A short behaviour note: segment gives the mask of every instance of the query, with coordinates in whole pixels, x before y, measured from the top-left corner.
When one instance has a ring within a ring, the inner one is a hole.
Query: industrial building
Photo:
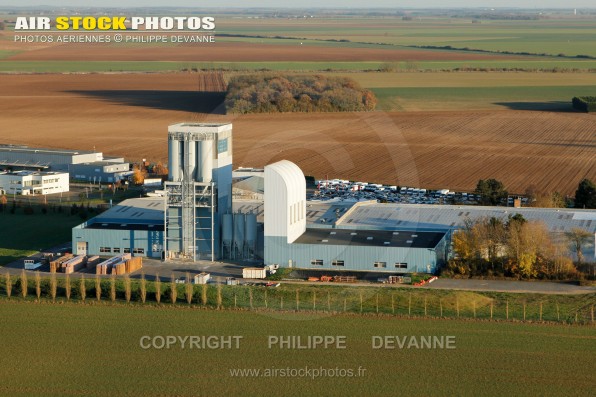
[[[284,267],[387,272],[407,272],[420,271],[432,273],[446,260],[446,231],[418,232],[414,227],[409,231],[384,231],[366,227],[343,229],[334,226],[331,222],[326,222],[329,228],[321,228],[315,224],[307,228],[306,185],[305,178],[299,167],[292,163],[284,160],[265,167],[264,234],[264,264],[269,265],[277,264]]]
[[[100,184],[103,183],[112,183],[120,180],[124,180],[133,173],[130,170],[130,164],[125,162],[104,161],[99,161],[87,163],[71,164],[69,167],[69,174],[72,179],[80,181],[86,181]]]
[[[139,198],[135,199],[129,199],[101,214],[73,228],[72,235],[73,253],[80,255],[93,255],[110,256],[115,254],[130,253],[136,256],[142,256],[156,258],[163,258],[164,227],[164,206],[163,198]]]
[[[49,194],[67,192],[69,191],[69,174],[61,172],[20,171],[12,172],[0,171],[0,194],[24,195],[37,194]]]
[[[260,260],[266,265],[298,268],[392,273],[433,272],[450,257],[450,241],[453,231],[461,227],[466,220],[482,217],[506,217],[519,213],[527,219],[543,221],[552,233],[560,235],[577,227],[596,234],[596,211],[589,210],[434,205],[344,201],[340,200],[306,201],[306,184],[304,174],[295,163],[284,160],[266,166],[264,170],[243,170],[233,177],[247,194],[232,196],[232,124],[180,123],[168,128],[169,180],[164,182],[164,196],[127,200],[73,229],[73,251],[79,254],[106,255],[122,253],[172,260]]]
[[[130,165],[123,158],[115,157],[104,157],[101,152],[91,151],[83,151],[63,149],[33,148],[23,145],[0,145],[0,169],[17,170],[26,170],[68,172],[71,179],[103,182],[114,182],[130,174]]]

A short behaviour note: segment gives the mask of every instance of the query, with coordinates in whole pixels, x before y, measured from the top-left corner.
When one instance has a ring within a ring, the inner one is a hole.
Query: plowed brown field
[[[166,139],[167,125],[182,121],[230,121],[234,123],[234,166],[260,166],[284,158],[295,161],[307,174],[432,188],[473,189],[479,178],[496,178],[503,181],[510,191],[523,192],[531,183],[544,190],[557,190],[570,195],[583,177],[596,178],[596,116],[587,114],[522,111],[490,111],[299,114],[228,116],[221,114],[221,108],[210,103],[214,99],[195,92],[205,83],[195,74],[0,75],[0,143],[20,143],[37,146],[89,149],[94,147],[110,155],[121,155],[131,159],[167,160]]]

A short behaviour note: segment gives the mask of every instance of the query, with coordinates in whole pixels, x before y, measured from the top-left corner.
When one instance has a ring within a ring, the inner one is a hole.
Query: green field
[[[0,303],[3,319],[0,325],[3,347],[1,394],[15,396],[46,395],[128,396],[267,395],[303,396],[308,395],[344,396],[349,395],[443,395],[474,396],[478,395],[579,396],[589,395],[594,386],[593,358],[596,351],[596,333],[594,328],[513,323],[431,320],[367,316],[323,315],[312,314],[201,310],[100,304],[43,304],[2,299]],[[182,349],[179,344],[168,349],[141,349],[140,337],[170,336],[242,336],[239,349]],[[455,336],[455,349],[372,349],[372,336]],[[268,336],[346,336],[346,349],[295,350],[268,348]],[[301,377],[231,376],[234,369],[273,369],[353,370],[354,376],[314,376],[314,371]]]
[[[1,50],[0,51],[0,59],[4,59],[16,54],[17,53],[18,53],[17,51]]]
[[[497,72],[395,72],[391,73],[353,72],[351,73],[337,73],[335,75],[352,78],[364,87],[372,90],[379,100],[377,110],[390,111],[431,110],[489,109],[571,110],[571,98],[577,95],[594,95],[596,91],[596,73],[565,73]]]
[[[198,69],[199,70],[216,70],[247,71],[262,70],[285,71],[356,71],[377,70],[396,64],[376,61],[352,62],[209,62],[127,61],[21,61],[1,60],[0,65],[0,72],[39,73],[96,72],[162,72]],[[397,69],[407,71],[413,69],[433,71],[468,69],[508,69],[539,70],[566,69],[589,70],[596,69],[596,60],[552,60],[539,59],[535,60],[455,61],[439,61],[397,62]]]
[[[23,209],[18,207],[15,214],[10,214],[7,208],[0,216],[0,229],[2,233],[0,240],[0,265],[4,265],[22,257],[27,256],[37,251],[70,241],[71,239],[71,228],[83,222],[77,215],[71,216],[68,212],[60,213],[53,213],[51,211],[44,215],[39,212],[39,208],[36,208],[37,213],[30,215],[23,214]]]
[[[323,20],[312,19],[279,21],[270,19],[250,21],[245,21],[219,19],[218,28],[219,33],[292,37],[325,40],[346,40],[363,43],[382,43],[400,46],[451,46],[455,48],[466,48],[490,51],[507,51],[557,55],[564,54],[568,56],[585,55],[596,56],[596,50],[592,44],[596,31],[593,17],[581,19],[576,18],[508,21],[504,20],[482,20],[478,23],[472,23],[472,18],[459,18],[420,16],[413,15],[414,21],[404,21],[399,18],[361,18],[339,19],[327,18]]]
[[[386,111],[407,110],[459,110],[463,108],[470,109],[488,109],[495,108],[519,110],[572,110],[571,103],[571,98],[577,95],[593,95],[596,91],[596,85],[590,86],[532,86],[510,87],[408,87],[372,88],[379,101],[376,109]]]

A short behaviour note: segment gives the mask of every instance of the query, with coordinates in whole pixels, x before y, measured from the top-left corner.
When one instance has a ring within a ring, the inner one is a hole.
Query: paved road
[[[419,287],[370,283],[348,284],[354,286],[402,287],[478,291],[485,291],[519,293],[562,294],[581,294],[596,293],[596,287],[590,286],[579,286],[573,283],[561,282],[531,281],[489,280],[467,279],[439,279],[432,283]],[[172,275],[176,278],[184,277],[187,272],[194,274],[201,272],[206,272],[219,281],[224,281],[226,277],[242,278],[242,265],[228,263],[203,261],[197,262],[186,262],[180,261],[164,263],[159,260],[143,258],[143,272],[148,280],[153,280],[158,273],[162,281],[169,280]],[[7,271],[16,275],[22,271],[24,261],[18,260],[4,267],[0,272],[3,274]],[[94,277],[94,272],[82,272],[71,274],[71,278],[76,278],[82,275],[86,277]],[[49,275],[49,265],[45,265],[39,269],[41,273]],[[320,284],[319,282],[311,283],[305,281],[297,280],[290,283],[303,284]],[[70,247],[69,243],[49,250],[54,252],[64,247]],[[138,271],[131,275],[131,278],[139,278],[142,272]],[[56,273],[58,277],[65,276],[61,273]],[[324,283],[329,286],[335,283]],[[250,280],[254,282],[262,282],[258,280]],[[32,257],[38,257],[41,255],[37,254]],[[247,262],[244,266],[250,266]]]

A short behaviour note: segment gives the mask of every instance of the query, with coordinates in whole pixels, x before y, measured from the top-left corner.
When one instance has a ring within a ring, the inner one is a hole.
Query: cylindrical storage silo
[[[190,179],[194,180],[195,171],[196,167],[196,146],[197,142],[190,140],[186,142],[187,150],[185,154],[187,163],[184,168],[188,167],[187,173]]]
[[[247,213],[245,221],[245,234],[246,244],[253,250],[256,242],[257,234],[257,218],[256,214],[252,213]]]
[[[238,249],[242,249],[244,244],[245,236],[245,215],[241,213],[238,213],[233,215],[234,221],[234,233],[233,240],[234,244]]]
[[[180,158],[179,147],[179,142],[171,137],[168,141],[168,159],[169,181],[179,181],[179,174],[178,174],[180,166],[179,162]]]
[[[233,214],[223,214],[222,219],[222,241],[225,246],[231,246],[233,242],[234,229],[233,222]]]
[[[202,182],[206,183],[210,183],[212,181],[213,159],[214,161],[213,149],[214,141],[212,140],[201,141],[201,161],[200,170],[201,174]]]
[[[184,141],[175,141],[178,145],[179,160],[178,161],[178,179],[176,180],[181,181],[183,178],[184,174],[183,170],[184,164],[184,147],[185,149]]]

